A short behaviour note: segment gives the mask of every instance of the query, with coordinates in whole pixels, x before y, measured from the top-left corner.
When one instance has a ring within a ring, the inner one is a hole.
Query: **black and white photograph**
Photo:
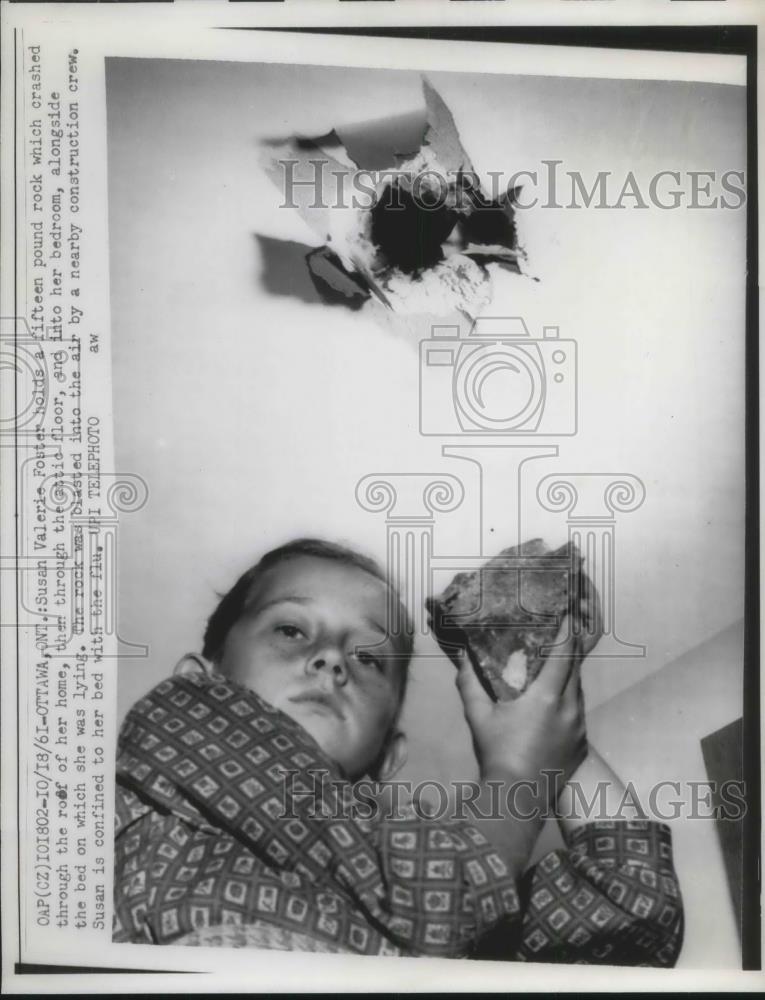
[[[126,527],[120,579],[120,637],[150,649],[120,661],[119,700],[126,717],[117,764],[116,940],[462,957],[482,952],[504,960],[675,965],[684,948],[701,963],[739,962],[736,917],[709,807],[692,801],[687,781],[706,779],[701,740],[742,716],[745,89],[731,84],[394,71],[301,65],[116,59],[106,61],[116,462],[145,478],[151,498]],[[456,783],[504,777],[534,781],[547,766],[580,783],[587,802],[604,780],[619,807],[628,781],[664,821],[644,822],[625,798],[624,819],[560,819],[561,840],[527,866],[541,829],[478,838]],[[432,799],[441,819],[383,818],[334,826],[313,820],[313,769],[350,781],[394,779]],[[284,769],[297,769],[283,813],[275,813]],[[694,911],[694,879],[708,857],[708,870]],[[558,706],[533,698],[549,678]]]
[[[342,27],[302,32],[246,30],[244,23],[182,39],[103,45],[99,155],[72,123],[84,113],[71,94],[41,93],[42,159],[79,148],[102,179],[104,254],[82,252],[83,268],[100,277],[105,333],[78,299],[79,257],[80,201],[97,188],[87,175],[40,181],[40,199],[58,221],[27,230],[26,304],[45,303],[45,316],[15,304],[16,379],[49,379],[15,482],[30,512],[19,602],[35,653],[29,667],[37,769],[28,770],[38,839],[35,873],[36,916],[56,968],[81,925],[113,970],[243,970],[260,954],[312,953],[310,968],[396,968],[404,960],[459,960],[432,968],[487,970],[495,983],[567,986],[554,967],[599,967],[613,985],[630,969],[662,971],[639,988],[667,990],[677,974],[759,971],[759,697],[751,447],[756,439],[752,342],[757,340],[753,82],[744,46],[647,33],[520,37],[498,31]],[[90,416],[78,394],[90,363],[109,402],[107,419]],[[43,73],[45,49],[24,43],[26,83]],[[86,54],[62,43],[70,90]],[[69,600],[62,567],[71,568],[72,622],[55,608]],[[56,412],[80,405],[56,442]],[[63,268],[64,333],[54,325]],[[85,822],[98,858],[85,862]],[[24,189],[34,209],[35,174]]]

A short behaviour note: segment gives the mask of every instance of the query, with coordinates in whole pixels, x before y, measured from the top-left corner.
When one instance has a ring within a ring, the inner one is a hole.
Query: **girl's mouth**
[[[344,714],[337,703],[336,699],[330,695],[320,690],[313,689],[301,693],[291,697],[288,700],[294,703],[304,703],[321,706],[329,710],[340,719],[344,719]]]

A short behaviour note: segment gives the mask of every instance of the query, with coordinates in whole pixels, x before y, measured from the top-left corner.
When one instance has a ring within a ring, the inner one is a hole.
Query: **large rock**
[[[582,572],[582,558],[576,546],[569,543],[555,551],[550,551],[540,538],[503,551],[477,571],[457,574],[440,597],[426,599],[432,631],[444,651],[457,664],[465,650],[484,685],[497,701],[517,698],[539,674],[545,659],[543,652],[555,639],[563,617],[584,594],[594,592],[594,588]]]

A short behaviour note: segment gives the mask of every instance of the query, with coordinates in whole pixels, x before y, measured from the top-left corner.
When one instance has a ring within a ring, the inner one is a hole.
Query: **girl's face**
[[[389,591],[384,583],[362,569],[318,557],[302,556],[289,559],[265,572],[240,619],[229,630],[218,667],[224,675],[250,689],[303,726],[331,759],[340,764],[350,779],[362,776],[377,761],[392,727],[401,699],[406,663],[388,634]]]

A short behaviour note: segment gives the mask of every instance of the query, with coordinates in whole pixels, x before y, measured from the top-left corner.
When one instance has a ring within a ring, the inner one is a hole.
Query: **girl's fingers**
[[[580,615],[582,627],[583,653],[585,657],[596,645],[603,633],[602,607],[600,597],[596,588],[590,579],[585,574],[581,574],[581,580],[580,584],[581,590]]]
[[[583,709],[584,703],[583,692],[581,682],[581,673],[582,657],[575,651],[571,670],[567,681],[562,693],[562,700],[574,702]]]
[[[493,705],[493,701],[481,683],[472,664],[467,656],[463,656],[462,661],[458,669],[456,681],[467,715],[476,712],[484,711]]]
[[[558,633],[552,646],[546,647],[547,657],[543,667],[534,685],[538,693],[559,697],[561,696],[568,682],[575,659],[575,639],[571,627],[571,619],[569,615],[565,615]]]

